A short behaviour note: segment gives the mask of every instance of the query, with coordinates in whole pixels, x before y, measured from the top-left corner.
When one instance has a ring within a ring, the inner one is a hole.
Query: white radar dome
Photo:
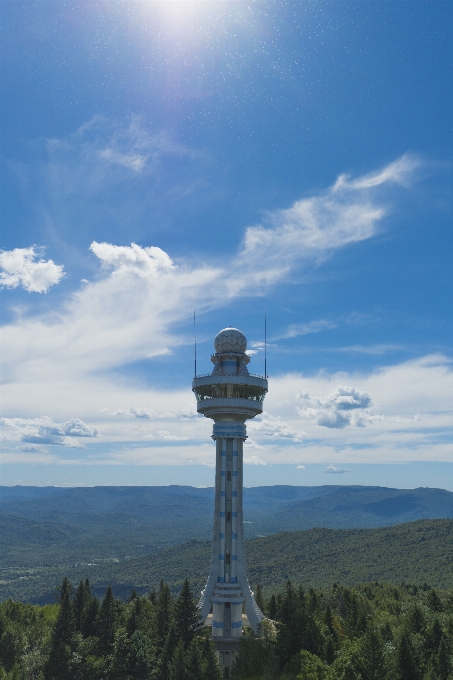
[[[245,335],[239,330],[235,328],[225,328],[219,332],[215,338],[214,343],[216,353],[220,354],[229,352],[244,353],[247,347],[247,341]]]

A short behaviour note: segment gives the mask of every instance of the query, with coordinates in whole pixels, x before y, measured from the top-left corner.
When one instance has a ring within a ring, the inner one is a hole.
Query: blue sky
[[[209,421],[197,416],[190,386],[193,370],[193,309],[197,309],[198,369],[209,372],[213,337],[224,326],[238,326],[248,337],[253,372],[263,373],[263,318],[267,312],[269,392],[263,416],[249,425],[245,483],[370,484],[453,488],[452,293],[452,4],[447,1],[315,2],[186,2],[17,2],[6,0],[1,7],[1,221],[0,244],[2,484],[119,484],[212,483],[213,446]]]

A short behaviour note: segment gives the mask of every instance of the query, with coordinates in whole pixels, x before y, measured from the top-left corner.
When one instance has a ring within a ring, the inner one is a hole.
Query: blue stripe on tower
[[[242,626],[242,619],[241,621],[235,622],[231,622],[231,628],[241,628]]]
[[[223,622],[218,622],[213,620],[212,622],[212,626],[214,627],[223,629],[224,626]],[[242,626],[242,621],[241,624]],[[233,624],[232,625],[233,627]]]

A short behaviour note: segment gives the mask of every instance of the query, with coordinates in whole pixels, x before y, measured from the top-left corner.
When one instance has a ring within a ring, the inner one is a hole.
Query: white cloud
[[[332,320],[324,319],[319,319],[303,324],[293,324],[289,326],[284,334],[280,338],[292,338],[309,334],[317,333],[335,328],[339,325]]]
[[[88,425],[81,420],[77,418],[61,423],[57,423],[47,416],[33,419],[15,418],[0,418],[0,424],[2,428],[1,435],[3,439],[9,441],[20,441],[26,444],[37,445],[62,445],[74,448],[84,448],[75,437],[82,437],[93,438],[99,436],[99,430],[95,427]],[[24,451],[24,447],[20,447],[20,451]],[[32,451],[29,447],[26,451]]]
[[[307,434],[299,430],[296,430],[290,427],[279,417],[275,417],[268,413],[264,412],[248,424],[248,430],[256,434],[279,439],[289,439],[295,442],[300,442],[305,435]]]
[[[257,456],[251,456],[249,457],[244,457],[243,460],[244,464],[251,465],[262,465],[264,466],[268,464],[265,461],[261,459]]]
[[[358,189],[370,189],[388,183],[398,184],[404,186],[409,186],[415,171],[421,166],[421,161],[417,156],[407,153],[386,166],[380,170],[369,173],[356,179],[350,180],[350,175],[344,174],[339,176],[333,188],[333,192],[350,191],[354,191]]]
[[[92,242],[90,248],[99,259],[104,268],[113,270],[113,276],[119,277],[125,274],[131,273],[144,278],[152,277],[156,277],[162,272],[173,271],[175,267],[168,255],[164,251],[157,247],[141,247],[133,243],[129,246],[117,246],[106,243],[102,243]]]
[[[304,465],[298,465],[297,464],[296,469],[300,469],[302,470],[306,469]]]
[[[328,465],[326,469],[321,472],[335,474],[342,474],[351,472],[351,470],[340,468],[334,465]]]
[[[341,429],[351,425],[357,427],[363,427],[366,422],[370,422],[370,415],[366,409],[372,404],[371,399],[369,395],[364,392],[360,392],[355,387],[337,385],[335,389],[325,398],[311,397],[305,392],[301,392],[298,397],[303,401],[303,406],[298,409],[300,413],[307,413],[314,418],[314,422],[319,426],[330,428],[337,428]]]
[[[0,251],[0,287],[15,288],[19,286],[30,292],[46,293],[54,285],[58,283],[64,275],[64,266],[55,264],[52,260],[37,259],[42,254],[42,250],[32,246],[28,248],[18,248],[8,251]]]
[[[179,436],[177,435],[165,430],[159,430],[157,434],[158,434],[159,439],[166,441],[187,441],[189,437]]]
[[[207,265],[180,261],[176,263],[160,248],[92,242],[91,251],[99,260],[99,272],[89,284],[84,283],[49,315],[22,316],[2,328],[3,398],[6,416],[11,420],[26,413],[29,418],[28,444],[76,441],[76,434],[67,434],[38,418],[41,411],[52,413],[64,426],[67,407],[93,429],[102,428],[103,440],[129,446],[132,437],[143,445],[143,438],[154,436],[153,446],[136,451],[126,448],[123,453],[106,454],[105,460],[166,462],[170,446],[157,447],[158,439],[188,442],[186,446],[176,446],[171,450],[176,459],[183,460],[186,454],[199,462],[212,450],[193,443],[209,435],[210,423],[196,414],[189,388],[178,390],[151,389],[127,383],[114,370],[134,361],[147,360],[170,353],[186,340],[173,330],[188,318],[194,308],[202,313],[229,303],[240,296],[261,294],[263,284],[284,281],[289,270],[319,261],[348,244],[372,237],[389,207],[377,190],[403,176],[408,183],[413,172],[405,160],[398,166],[389,166],[389,172],[381,171],[372,179],[347,180],[342,189],[333,187],[315,196],[301,200],[288,209],[269,214],[265,225],[249,227],[236,255]],[[262,443],[261,436],[277,461],[277,441],[285,441],[285,456],[292,457],[291,446],[304,438],[296,408],[300,403],[294,395],[307,385],[299,380],[297,389],[273,403],[271,395],[279,382],[273,382],[267,401],[269,413],[258,423],[249,425],[250,432]],[[337,419],[346,418],[348,424],[363,424],[369,417],[371,430],[379,425],[375,415],[367,413],[367,408],[354,405],[354,394],[346,394],[352,401],[311,402],[299,415],[309,421],[319,417],[320,424],[327,423],[332,412]],[[134,165],[134,153],[146,156],[149,151],[110,139],[81,151],[87,170],[94,158],[110,167],[121,167],[126,172],[144,172]],[[307,394],[325,394],[334,389],[329,376],[313,382]],[[295,328],[299,333],[319,332],[335,322],[318,320]],[[79,168],[79,176],[74,179],[74,194],[97,177],[85,176]],[[57,152],[63,145],[53,142],[56,159],[53,170],[55,175],[66,171]],[[157,419],[163,429],[152,435],[146,432],[146,421]],[[318,439],[319,430],[303,422],[309,438]],[[130,154],[131,166],[121,157],[103,153],[108,148],[119,154]],[[397,402],[386,416],[405,416]],[[421,398],[415,409],[425,420],[425,402]],[[338,376],[339,383],[348,384],[357,376]],[[332,459],[331,442],[326,447],[326,462]],[[327,428],[333,438],[341,422]],[[151,152],[143,167],[151,167],[153,163]],[[73,176],[66,167],[68,190]],[[300,445],[295,450],[300,461]],[[258,342],[252,349],[261,349]],[[126,417],[129,430],[124,429]]]
[[[150,419],[154,413],[155,412],[150,411],[147,409],[143,407],[138,408],[134,408],[132,407],[129,412],[137,418],[148,419]],[[117,412],[118,416],[121,413]]]

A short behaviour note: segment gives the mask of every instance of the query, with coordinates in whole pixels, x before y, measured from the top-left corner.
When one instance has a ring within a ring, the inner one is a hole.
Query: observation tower
[[[268,383],[265,377],[250,374],[247,367],[251,359],[246,353],[247,342],[243,333],[236,328],[225,328],[214,338],[215,352],[210,358],[214,366],[212,374],[196,376],[193,380],[192,388],[197,400],[197,412],[214,420],[212,437],[216,443],[215,505],[211,560],[209,576],[198,605],[204,622],[212,611],[212,638],[219,654],[223,677],[229,677],[229,668],[242,633],[244,607],[248,621],[255,633],[259,632],[260,623],[265,617],[257,605],[247,579],[245,566],[243,516],[243,442],[247,438],[245,421],[262,413],[264,398],[268,390]]]

